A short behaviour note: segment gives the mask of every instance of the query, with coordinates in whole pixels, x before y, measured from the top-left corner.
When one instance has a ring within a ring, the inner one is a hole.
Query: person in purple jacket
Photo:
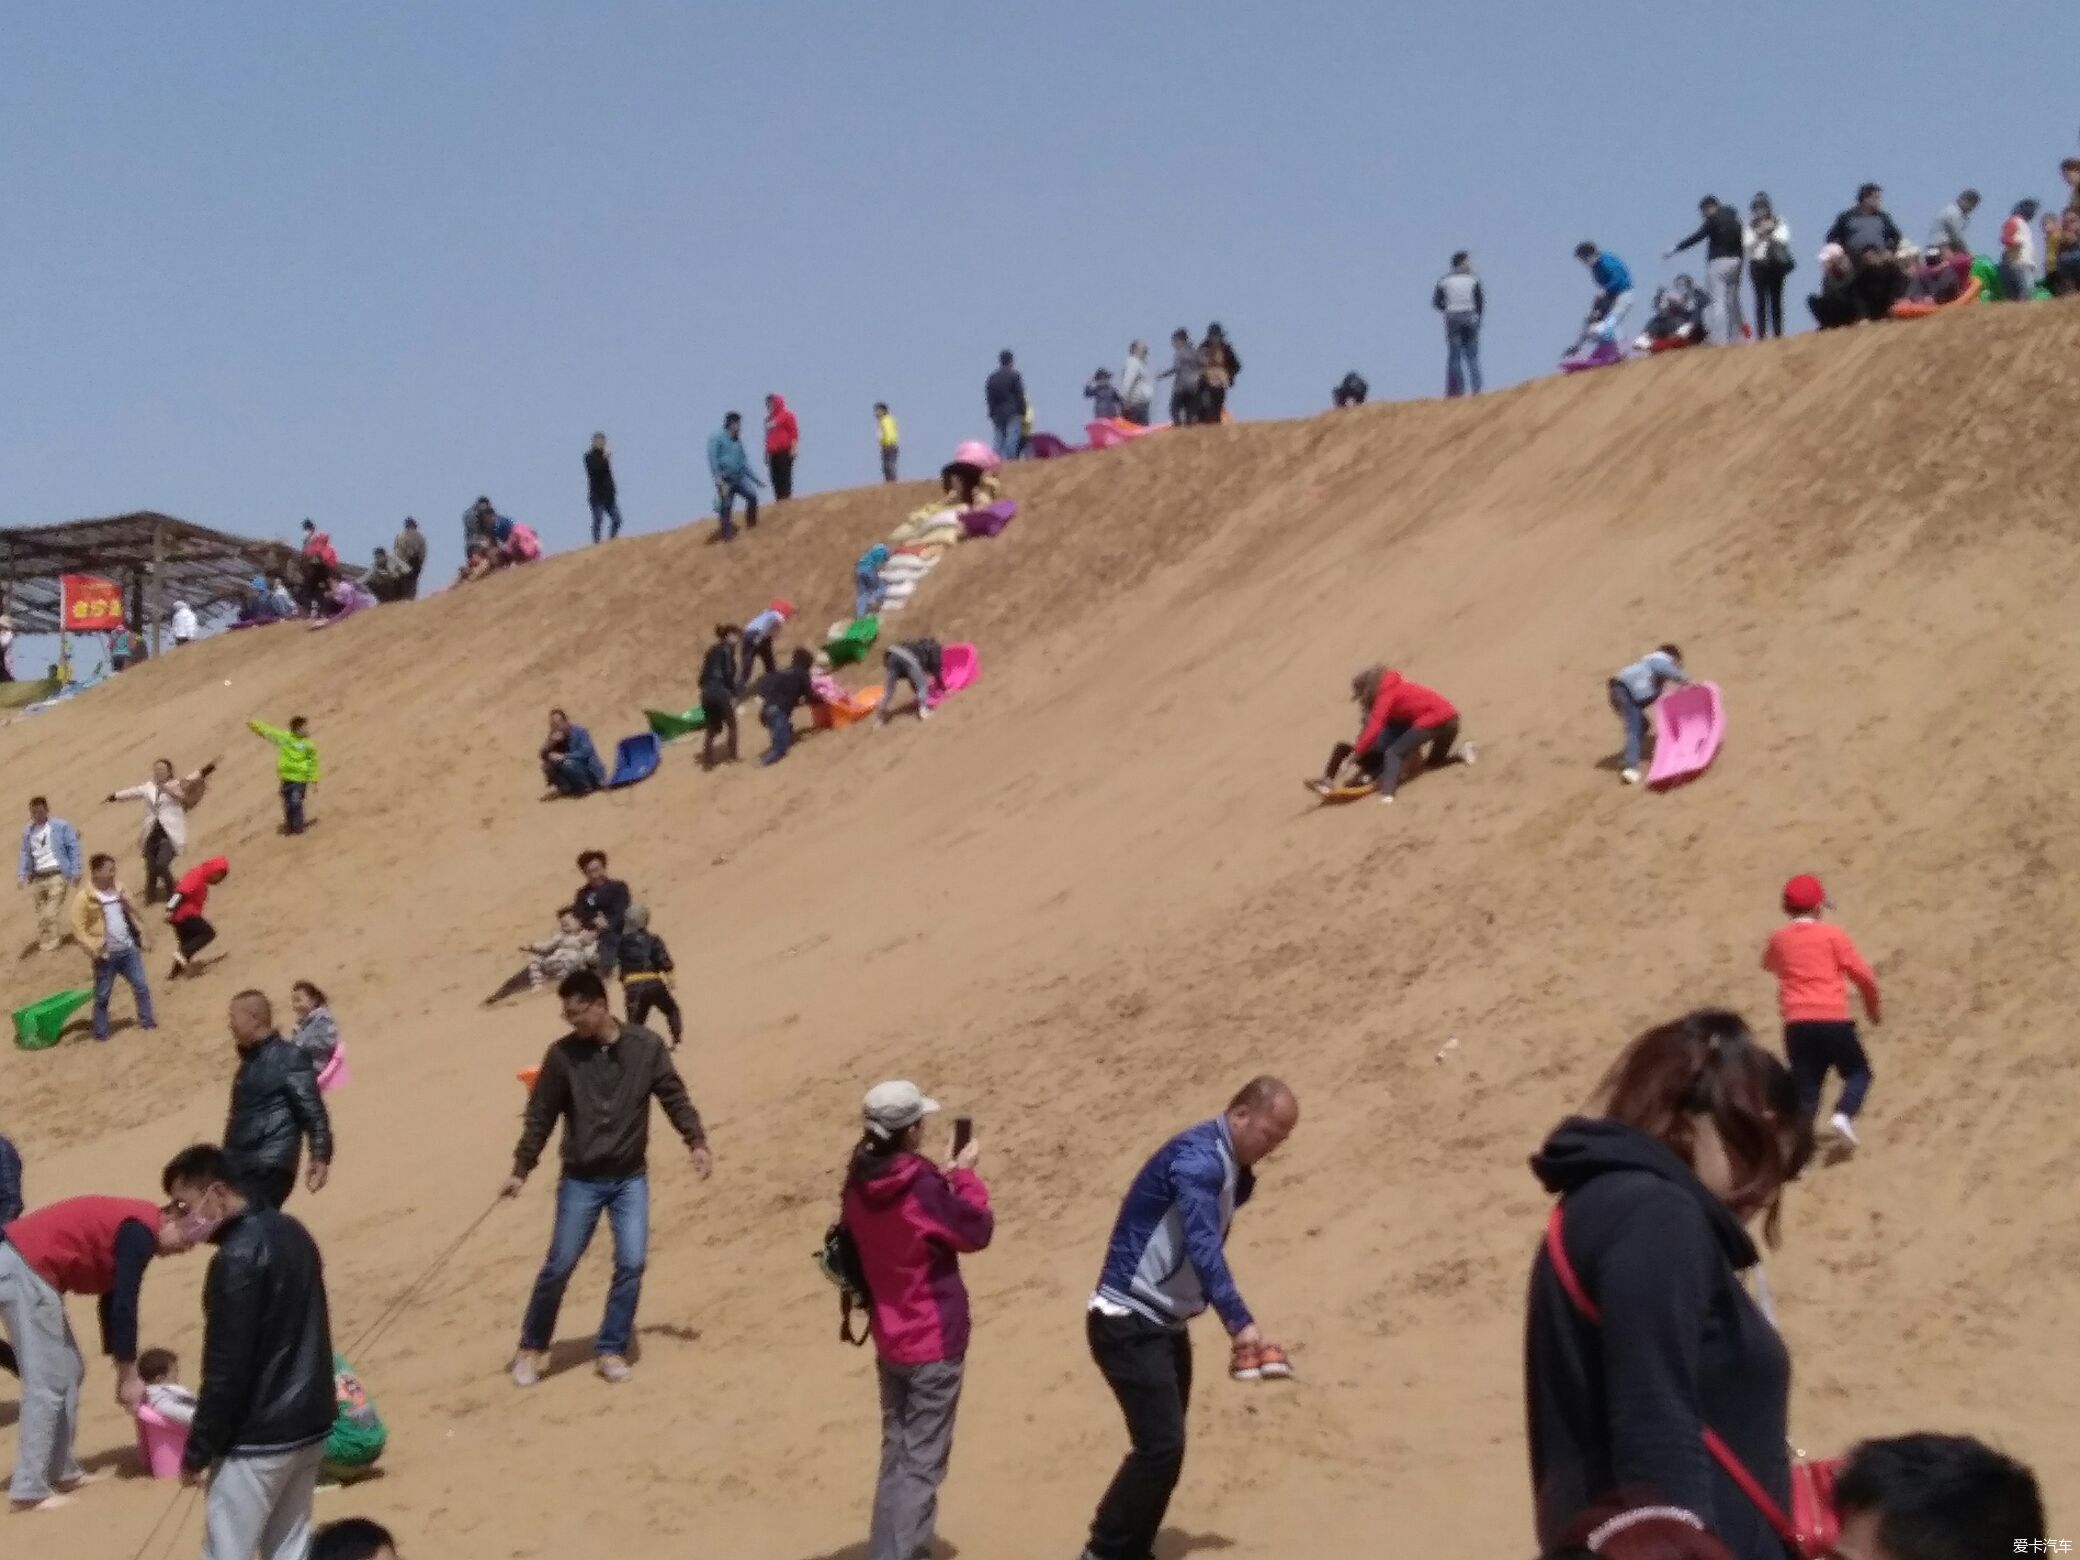
[[[868,1288],[871,1332],[877,1351],[884,1438],[866,1560],[909,1560],[932,1552],[938,1490],[948,1465],[970,1331],[969,1301],[958,1267],[958,1255],[985,1249],[994,1230],[986,1185],[975,1172],[980,1146],[971,1138],[941,1169],[919,1153],[925,1118],[940,1108],[911,1082],[894,1081],[877,1085],[864,1097],[864,1134],[854,1150],[843,1197],[842,1222],[854,1241]]]
[[[1280,1146],[1296,1127],[1300,1110],[1292,1090],[1275,1078],[1259,1075],[1237,1093],[1222,1115],[1188,1129],[1165,1143],[1134,1177],[1114,1227],[1099,1284],[1088,1305],[1087,1332],[1093,1358],[1120,1403],[1132,1445],[1096,1511],[1083,1560],[1147,1560],[1182,1468],[1193,1365],[1187,1323],[1211,1304],[1232,1337],[1230,1376],[1248,1381],[1291,1375],[1284,1350],[1264,1338],[1234,1283],[1223,1252],[1231,1217],[1254,1192],[1253,1167]]]

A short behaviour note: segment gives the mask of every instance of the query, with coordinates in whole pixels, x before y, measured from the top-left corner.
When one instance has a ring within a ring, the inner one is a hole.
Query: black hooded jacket
[[[1549,1547],[1580,1512],[1606,1499],[1644,1497],[1694,1510],[1741,1560],[1784,1560],[1785,1550],[1765,1518],[1707,1452],[1702,1431],[1711,1427],[1785,1510],[1791,1494],[1786,1430],[1791,1361],[1783,1343],[1737,1276],[1759,1256],[1739,1221],[1670,1150],[1641,1132],[1616,1122],[1575,1118],[1560,1125],[1531,1164],[1543,1186],[1562,1197],[1564,1246],[1579,1282],[1601,1313],[1601,1324],[1589,1321],[1571,1301],[1541,1245],[1530,1279],[1526,1345],[1526,1403],[1538,1536]]]
[[[274,1454],[322,1442],[332,1428],[336,1407],[332,1347],[321,1257],[307,1230],[289,1214],[251,1207],[219,1226],[204,1289],[205,1332],[198,1402],[182,1465],[188,1470],[203,1470],[225,1456]]]

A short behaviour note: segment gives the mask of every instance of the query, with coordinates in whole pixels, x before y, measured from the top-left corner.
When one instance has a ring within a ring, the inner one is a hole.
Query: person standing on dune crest
[[[766,396],[765,451],[773,495],[776,502],[786,501],[792,497],[793,473],[800,436],[798,418],[780,394]]]

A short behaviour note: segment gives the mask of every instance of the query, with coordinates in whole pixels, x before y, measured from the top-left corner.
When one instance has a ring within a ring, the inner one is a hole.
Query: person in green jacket
[[[344,1357],[334,1354],[336,1418],[324,1444],[321,1471],[326,1478],[344,1484],[366,1477],[386,1446],[387,1431],[361,1381]]]
[[[304,805],[307,788],[319,779],[319,759],[315,744],[308,739],[308,722],[304,716],[292,718],[286,731],[255,719],[248,722],[250,730],[274,744],[277,751],[277,769],[284,815],[284,833],[298,836],[305,831]]]

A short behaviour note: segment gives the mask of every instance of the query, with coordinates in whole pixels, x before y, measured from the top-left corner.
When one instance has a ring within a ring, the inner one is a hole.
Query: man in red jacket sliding
[[[104,1351],[118,1363],[116,1400],[131,1411],[144,1400],[145,1386],[136,1368],[139,1293],[145,1269],[155,1255],[177,1253],[193,1245],[180,1222],[149,1200],[84,1195],[25,1214],[0,1229],[0,1318],[15,1353],[21,1384],[19,1443],[9,1494],[12,1510],[20,1512],[55,1503],[85,1480],[75,1450],[84,1362],[66,1320],[64,1296],[89,1294],[98,1298]]]
[[[1477,759],[1477,748],[1467,742],[1455,756],[1452,748],[1460,732],[1459,712],[1451,702],[1435,690],[1406,680],[1398,671],[1375,666],[1353,678],[1352,698],[1368,710],[1367,719],[1348,754],[1339,747],[1322,788],[1335,785],[1347,763],[1376,781],[1382,801],[1392,804],[1405,759],[1428,742],[1427,766],[1435,768],[1456,758],[1470,767]]]
[[[765,446],[771,484],[775,501],[784,501],[791,497],[793,468],[799,441],[798,419],[779,394],[766,396]]]

